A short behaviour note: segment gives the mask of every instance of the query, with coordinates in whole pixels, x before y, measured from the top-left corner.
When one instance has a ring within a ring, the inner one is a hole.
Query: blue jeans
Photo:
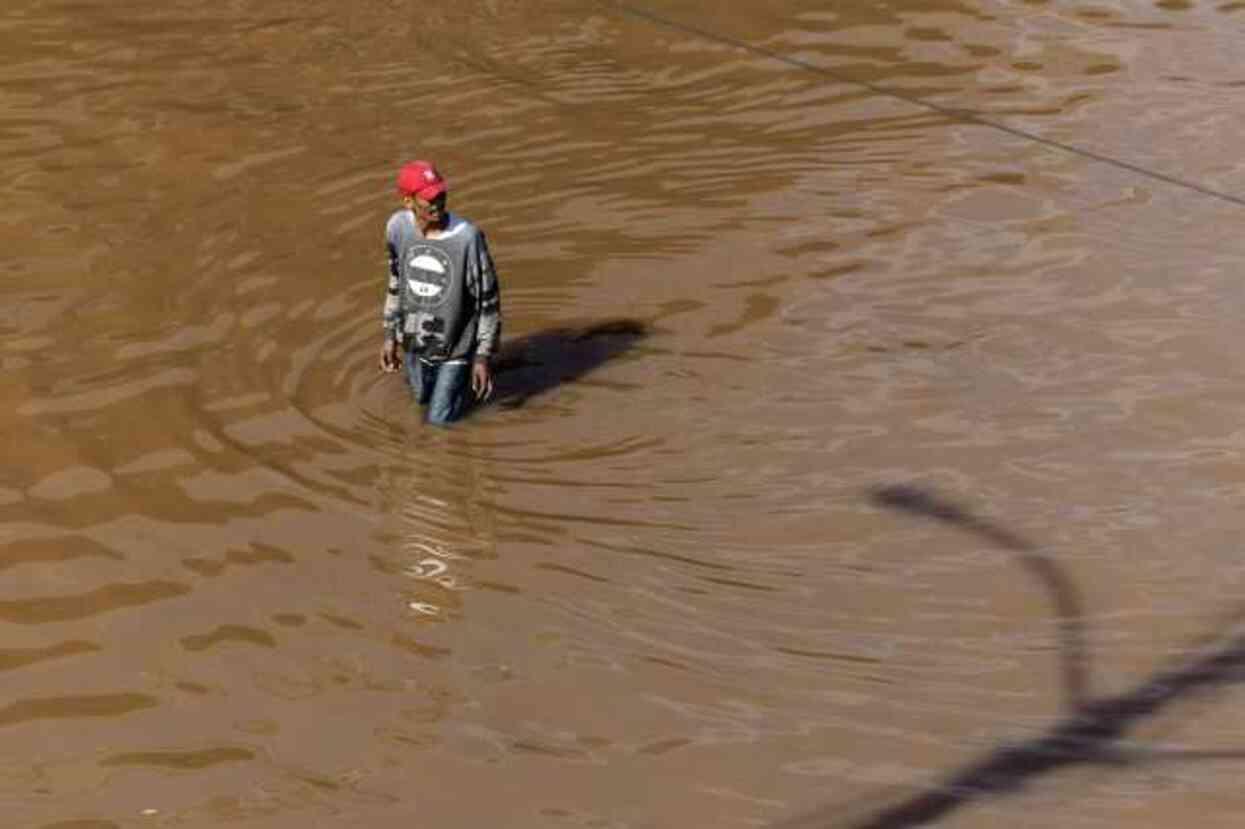
[[[447,424],[460,418],[465,413],[469,399],[471,364],[469,360],[438,362],[425,360],[408,351],[406,355],[407,378],[413,395],[419,404],[426,407],[426,420],[433,424]]]

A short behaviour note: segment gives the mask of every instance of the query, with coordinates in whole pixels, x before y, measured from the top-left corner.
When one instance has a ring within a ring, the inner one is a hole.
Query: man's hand
[[[380,368],[382,372],[389,373],[397,372],[400,368],[401,362],[399,358],[398,349],[396,341],[387,337],[382,347],[380,354]]]
[[[473,391],[477,400],[485,400],[493,393],[493,382],[491,370],[487,358],[477,358],[473,361],[471,382]]]

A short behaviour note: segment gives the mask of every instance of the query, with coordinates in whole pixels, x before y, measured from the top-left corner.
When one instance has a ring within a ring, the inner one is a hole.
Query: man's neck
[[[441,223],[434,225],[429,225],[420,227],[421,234],[424,238],[431,239],[437,239],[445,232],[449,224],[448,218]]]
[[[428,239],[439,239],[443,234],[445,230],[445,226],[440,226],[438,227],[430,227],[425,230],[423,236]]]

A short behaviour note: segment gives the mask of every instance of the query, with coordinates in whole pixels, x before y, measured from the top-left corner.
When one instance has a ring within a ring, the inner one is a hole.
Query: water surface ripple
[[[1236,5],[900,0],[891,4],[491,1],[404,14],[381,2],[56,3],[16,0],[0,14],[0,160],[5,165],[0,360],[7,462],[0,470],[0,669],[7,683],[0,724],[10,749],[0,775],[9,823],[27,827],[439,825],[452,826],[907,826],[924,814],[950,826],[1232,826],[1239,810],[1236,645],[1242,392],[1238,206],[1201,190],[1245,195],[1237,141]],[[485,226],[501,270],[507,322],[496,399],[453,430],[422,427],[399,378],[376,370],[385,261],[381,238],[398,163],[433,157],[451,180],[454,207]],[[963,506],[996,536],[898,513],[869,494],[899,484]],[[1091,769],[1088,751],[1007,768],[1005,787],[981,775],[1094,725],[1119,762]],[[1088,720],[1068,691],[1068,622],[1052,582],[1076,594]],[[1004,543],[1025,537],[1049,579]]]

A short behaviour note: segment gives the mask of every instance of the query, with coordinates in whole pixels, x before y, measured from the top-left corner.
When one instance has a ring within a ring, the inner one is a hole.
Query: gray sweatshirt
[[[500,341],[501,321],[499,284],[484,233],[470,221],[451,213],[444,231],[434,238],[423,238],[410,210],[397,210],[389,219],[385,230],[389,262],[388,291],[382,312],[387,336],[400,341],[416,354],[432,360],[485,358],[495,354]]]

